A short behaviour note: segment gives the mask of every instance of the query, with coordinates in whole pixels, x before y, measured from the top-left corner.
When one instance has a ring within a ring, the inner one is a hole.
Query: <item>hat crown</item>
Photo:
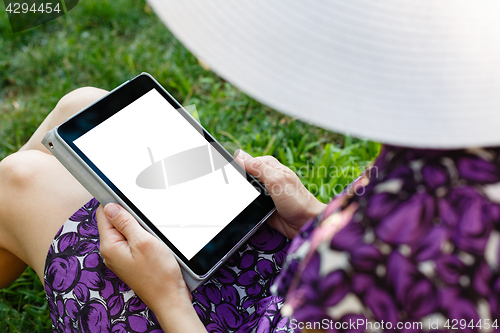
[[[311,1],[297,0],[284,1],[196,0],[182,2],[170,0],[149,0],[150,4],[176,36],[197,56],[207,63],[217,73],[250,95],[280,111],[329,129],[387,143],[416,147],[449,148],[500,145],[500,21],[498,17],[500,6],[499,1],[447,1],[443,0],[402,2],[390,0]]]

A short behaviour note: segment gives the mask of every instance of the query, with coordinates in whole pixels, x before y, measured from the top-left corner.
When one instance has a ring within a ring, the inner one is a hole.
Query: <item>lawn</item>
[[[202,124],[230,150],[242,148],[254,155],[272,155],[298,172],[303,182],[321,201],[326,202],[354,179],[378,153],[380,147],[378,143],[355,139],[327,131],[281,114],[249,97],[213,73],[202,68],[195,57],[184,48],[157,18],[144,1],[120,0],[83,0],[71,12],[56,20],[21,33],[12,34],[4,5],[0,5],[0,160],[15,151],[21,146],[63,95],[81,86],[94,86],[110,90],[142,72],[149,72],[184,105],[195,104]],[[50,323],[43,287],[32,270],[28,270],[8,288],[0,291],[0,332],[50,332]]]

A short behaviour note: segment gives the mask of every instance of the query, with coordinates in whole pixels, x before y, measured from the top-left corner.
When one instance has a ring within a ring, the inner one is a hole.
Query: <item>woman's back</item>
[[[287,298],[281,313],[295,317],[297,326],[316,322],[316,328],[340,328],[341,322],[361,324],[355,328],[360,330],[383,327],[387,329],[408,328],[402,331],[420,331],[420,321],[423,329],[435,328],[454,329],[464,332],[475,332],[488,327],[494,332],[500,325],[500,289],[499,258],[500,205],[494,201],[500,199],[500,149],[447,150],[427,150],[409,149],[386,146],[372,168],[349,189],[330,203],[324,213],[306,227],[292,242],[287,260],[277,283],[278,292]],[[355,327],[343,325],[350,331]],[[343,223],[344,228],[336,232]]]

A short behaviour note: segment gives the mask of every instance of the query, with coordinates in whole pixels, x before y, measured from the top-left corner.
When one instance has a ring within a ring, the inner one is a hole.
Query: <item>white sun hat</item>
[[[151,7],[181,42],[216,73],[256,99],[282,112],[331,130],[386,143],[414,147],[451,148],[500,145],[500,1],[442,0],[397,1],[393,0],[210,0],[148,0]]]

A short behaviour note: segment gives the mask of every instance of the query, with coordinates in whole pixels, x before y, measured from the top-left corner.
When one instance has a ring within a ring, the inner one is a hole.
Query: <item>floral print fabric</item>
[[[500,149],[479,149],[448,151],[408,149],[385,146],[373,167],[343,193],[332,200],[323,213],[307,224],[291,243],[283,270],[273,287],[276,293],[287,298],[281,312],[302,323],[327,321],[343,323],[360,319],[381,323],[391,323],[394,329],[398,323],[421,322],[438,321],[442,332],[447,319],[474,321],[474,325],[458,328],[462,332],[479,332],[478,319],[500,322],[500,248]],[[343,332],[364,332],[348,326]],[[330,323],[328,331],[337,332]],[[416,332],[420,330],[402,330],[400,332]],[[500,329],[489,329],[496,332]]]
[[[52,243],[47,257],[44,276],[46,293],[54,332],[147,332],[156,333],[163,332],[153,313],[126,284],[104,265],[103,260],[99,252],[99,236],[95,214],[99,204],[94,198],[73,215],[61,228]],[[293,332],[288,327],[289,318],[284,318],[279,314],[284,298],[271,295],[270,288],[285,259],[289,241],[282,235],[264,224],[227,262],[213,277],[193,293],[193,306],[209,332]]]

